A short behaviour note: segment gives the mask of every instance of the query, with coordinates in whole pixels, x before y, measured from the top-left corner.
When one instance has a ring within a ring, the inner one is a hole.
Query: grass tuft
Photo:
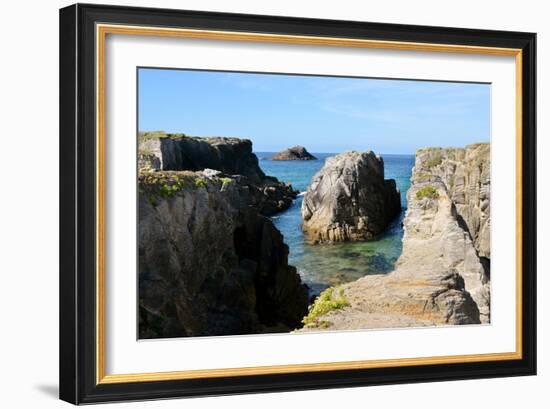
[[[206,179],[202,178],[197,178],[195,181],[195,187],[200,188],[206,188],[207,186],[207,184]]]
[[[441,154],[437,154],[435,155],[430,157],[426,162],[426,166],[431,169],[432,168],[441,164],[443,159],[442,158]]]
[[[330,322],[323,320],[318,319],[333,310],[339,310],[349,306],[349,302],[345,296],[343,288],[335,289],[334,287],[330,287],[321,293],[310,308],[308,315],[302,320],[303,324],[309,327],[327,328],[330,324]]]
[[[420,200],[424,198],[435,199],[439,198],[439,194],[435,188],[431,185],[427,185],[419,189],[416,193],[416,200]]]

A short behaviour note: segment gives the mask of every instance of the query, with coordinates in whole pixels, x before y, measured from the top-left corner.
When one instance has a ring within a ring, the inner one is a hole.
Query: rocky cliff
[[[480,256],[486,261],[490,260],[490,144],[483,143],[470,145],[465,148],[431,148],[419,149],[416,156],[415,169],[416,178],[431,177],[438,178],[444,183],[457,210],[459,221],[465,224],[468,231]]]
[[[244,334],[288,330],[297,327],[307,311],[307,288],[301,282],[295,268],[287,264],[288,250],[281,235],[269,218],[261,215],[254,203],[256,193],[240,176],[234,177],[210,170],[200,171],[170,171],[140,172],[139,181],[139,336],[144,338]]]
[[[213,137],[202,138],[189,136],[182,134],[171,134],[158,131],[156,132],[143,132],[139,135],[138,158],[138,167],[142,170],[200,171],[206,169],[214,169],[229,175],[239,175],[242,183],[257,191],[258,207],[263,215],[271,215],[287,209],[299,193],[289,186],[273,177],[266,176],[259,166],[257,157],[252,151],[252,144],[250,140],[235,138]]]
[[[271,159],[274,160],[286,161],[291,160],[317,160],[317,158],[308,152],[305,147],[301,146],[294,146],[278,153],[274,155]]]
[[[403,251],[393,271],[386,275],[366,276],[354,282],[342,285],[337,291],[330,289],[319,297],[304,320],[306,324],[304,331],[322,328],[338,329],[381,328],[486,323],[490,322],[490,295],[489,264],[484,260],[489,254],[489,225],[490,157],[488,144],[477,144],[461,149],[418,149],[407,199],[408,206],[404,223]]]
[[[393,179],[389,180],[384,180],[384,164],[382,158],[370,152],[346,152],[327,159],[324,166],[314,177],[304,197],[301,210],[303,219],[303,224],[302,228],[307,239],[313,242],[329,242],[366,240],[371,239],[382,232],[392,220],[398,215],[401,209],[400,194]]]

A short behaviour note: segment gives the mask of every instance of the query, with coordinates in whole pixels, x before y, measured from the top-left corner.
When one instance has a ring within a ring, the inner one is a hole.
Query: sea
[[[381,154],[384,160],[386,179],[394,178],[401,193],[402,212],[381,235],[374,240],[365,242],[351,242],[332,244],[309,244],[305,242],[301,227],[302,220],[300,211],[304,193],[307,189],[313,177],[323,166],[326,159],[336,153],[311,153],[318,159],[307,161],[273,161],[269,159],[275,152],[256,152],[260,166],[265,173],[287,183],[302,192],[289,209],[272,217],[274,223],[281,232],[289,249],[289,263],[296,267],[302,279],[309,287],[311,296],[316,296],[327,287],[353,281],[366,275],[387,273],[393,270],[396,262],[402,251],[402,242],[403,232],[402,223],[406,208],[406,193],[410,186],[411,171],[415,160],[414,155]]]

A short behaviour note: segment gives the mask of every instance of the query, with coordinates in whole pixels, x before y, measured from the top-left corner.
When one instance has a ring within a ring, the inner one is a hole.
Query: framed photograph
[[[97,402],[342,387],[536,374],[536,279],[535,34],[528,33],[93,5],[74,5],[60,10],[60,312],[60,399],[76,404]]]

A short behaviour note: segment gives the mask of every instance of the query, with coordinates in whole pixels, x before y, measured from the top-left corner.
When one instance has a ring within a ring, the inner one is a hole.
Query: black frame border
[[[60,399],[74,404],[214,395],[284,391],[513,376],[536,375],[536,34],[528,33],[343,21],[194,11],[78,4],[60,10],[60,319]],[[287,374],[243,376],[224,378],[109,384],[96,384],[96,192],[95,23],[104,23],[298,35],[496,47],[522,49],[522,86],[522,182],[523,186],[522,207],[522,315],[522,359],[518,360],[345,370]]]

